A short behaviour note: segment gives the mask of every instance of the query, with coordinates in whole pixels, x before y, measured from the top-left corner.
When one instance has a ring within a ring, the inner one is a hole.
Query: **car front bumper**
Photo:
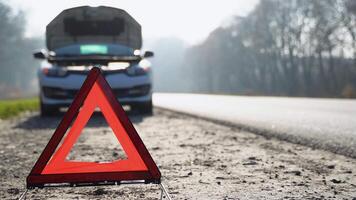
[[[39,79],[40,91],[41,103],[48,105],[65,106],[69,106],[82,85],[87,75],[72,74],[65,77],[51,77],[45,76],[40,74]],[[141,103],[151,101],[152,97],[152,93],[151,78],[149,74],[141,76],[131,77],[123,73],[119,73],[115,74],[110,74],[105,76],[106,79],[111,87],[114,94],[122,105],[131,105],[137,103]]]
[[[138,103],[142,103],[151,101],[152,97],[152,96],[151,92],[149,95],[137,97],[130,97],[118,98],[118,102],[119,101],[121,105],[133,105]],[[53,99],[44,97],[41,93],[41,101],[43,104],[56,106],[63,107],[67,107],[72,103],[73,99]]]

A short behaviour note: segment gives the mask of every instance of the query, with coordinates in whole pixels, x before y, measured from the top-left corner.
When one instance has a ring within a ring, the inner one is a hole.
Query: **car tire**
[[[50,105],[43,104],[41,101],[40,106],[40,113],[41,117],[53,116],[58,114],[59,112],[59,108],[58,106]]]
[[[153,114],[153,107],[152,100],[150,100],[150,101],[142,103],[138,103],[136,106],[136,108],[140,114],[151,115]]]

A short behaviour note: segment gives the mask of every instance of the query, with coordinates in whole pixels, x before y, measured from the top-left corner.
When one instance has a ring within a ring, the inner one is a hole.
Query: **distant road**
[[[155,106],[189,114],[209,119],[216,120],[233,124],[243,128],[247,128],[255,132],[268,136],[272,136],[295,143],[307,145],[311,147],[325,149],[337,153],[356,158],[356,100],[330,99],[298,98],[268,97],[259,97],[237,96],[185,94],[154,93],[153,100]]]

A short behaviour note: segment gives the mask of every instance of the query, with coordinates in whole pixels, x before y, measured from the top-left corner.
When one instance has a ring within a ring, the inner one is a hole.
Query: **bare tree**
[[[355,70],[356,63],[355,22],[354,5],[351,0],[326,0],[322,1],[314,0],[262,0],[249,15],[244,18],[238,17],[234,18],[234,22],[227,26],[221,27],[211,33],[205,42],[189,49],[186,54],[185,64],[195,70],[188,76],[200,83],[198,91],[207,92],[220,92],[246,94],[303,96],[323,96],[336,97],[345,94],[345,88],[355,88],[356,75]]]

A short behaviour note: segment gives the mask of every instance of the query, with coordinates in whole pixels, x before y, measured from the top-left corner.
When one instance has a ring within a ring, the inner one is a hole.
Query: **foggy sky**
[[[146,1],[118,0],[78,0],[74,1],[70,0],[7,0],[16,10],[21,9],[25,11],[27,16],[27,36],[43,36],[45,31],[45,26],[60,12],[64,9],[77,6],[88,5],[94,6],[103,5],[118,7],[128,11],[143,27],[143,36],[147,39],[157,39],[163,37],[176,37],[190,44],[194,44],[203,41],[211,31],[225,22],[233,15],[239,15],[243,16],[253,9],[258,0],[224,0],[216,1],[196,0],[192,1],[188,0],[177,0],[173,1],[159,0]]]

